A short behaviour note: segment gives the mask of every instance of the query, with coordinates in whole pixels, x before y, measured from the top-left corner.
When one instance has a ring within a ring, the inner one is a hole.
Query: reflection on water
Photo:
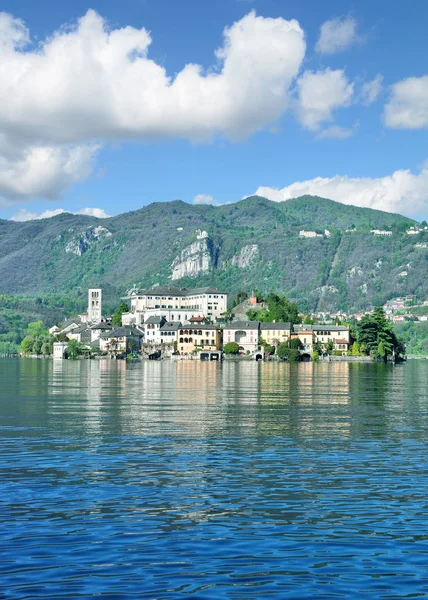
[[[347,597],[401,598],[428,595],[427,484],[428,360],[401,365],[330,363],[313,364],[164,362],[0,360],[0,499],[0,598],[43,598],[134,597],[167,598],[189,593],[199,598],[258,598],[265,595],[278,598]]]

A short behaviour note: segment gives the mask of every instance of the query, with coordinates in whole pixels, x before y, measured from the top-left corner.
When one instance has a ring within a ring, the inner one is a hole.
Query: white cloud
[[[218,205],[218,203],[214,198],[213,196],[204,194],[197,194],[193,199],[193,204],[217,205]]]
[[[316,51],[322,53],[329,54],[333,54],[344,50],[350,46],[358,40],[357,31],[357,23],[355,19],[349,16],[344,18],[335,18],[327,21],[322,24],[320,30],[320,36],[316,44]]]
[[[362,85],[359,97],[361,102],[365,105],[369,105],[375,101],[381,93],[382,89],[383,76],[379,74],[372,80],[367,82]]]
[[[29,211],[26,209],[20,209],[17,214],[11,217],[10,220],[18,222],[22,222],[32,220],[36,220],[50,218],[60,214],[67,213],[78,215],[93,216],[99,218],[109,218],[109,215],[103,209],[97,208],[84,208],[80,210],[75,212],[69,211],[62,209],[46,210],[39,214],[39,213]]]
[[[391,86],[391,98],[385,107],[384,116],[385,123],[388,127],[395,128],[399,128],[416,129],[428,127],[428,75],[420,77],[413,77],[405,79]]]
[[[88,177],[92,170],[97,147],[88,145],[84,146],[63,147],[45,146],[28,146],[21,150],[17,147],[7,146],[7,139],[3,136],[4,143],[0,143],[0,204],[13,204],[25,201],[33,197],[41,197],[51,200],[56,200],[60,198],[65,190],[74,184],[83,180]]]
[[[337,125],[333,125],[321,131],[317,136],[317,138],[322,139],[346,139],[352,136],[354,130],[347,128],[343,128]]]
[[[377,178],[355,178],[337,175],[331,178],[318,177],[313,179],[294,183],[281,189],[262,187],[257,188],[256,194],[278,202],[308,194],[331,199],[346,204],[370,208],[412,216],[425,213],[428,209],[428,200],[426,191],[428,187],[428,164],[424,164],[418,173],[413,173],[409,170],[398,170],[389,175]]]
[[[215,52],[215,65],[206,71],[198,64],[189,63],[173,76],[148,56],[152,38],[147,29],[128,27],[113,29],[94,10],[89,10],[74,27],[62,28],[37,45],[31,45],[29,31],[23,22],[6,13],[0,13],[0,129],[1,147],[18,149],[17,165],[9,152],[0,154],[12,174],[0,189],[0,195],[13,200],[37,196],[56,199],[66,187],[88,175],[91,157],[69,176],[67,153],[76,152],[80,154],[95,143],[124,139],[185,138],[197,142],[210,140],[219,133],[230,139],[240,139],[268,126],[282,115],[286,108],[288,91],[302,64],[306,46],[303,32],[296,20],[260,17],[253,11],[223,31],[224,43]],[[33,162],[42,163],[49,177],[37,177],[37,169],[30,167]],[[26,183],[18,183],[14,173],[21,168],[26,174]]]
[[[333,111],[336,109],[349,106],[352,100],[354,84],[349,82],[343,70],[332,70],[328,68],[326,70],[314,72],[310,71],[305,71],[301,77],[297,80],[297,94],[296,109],[298,118],[302,125],[310,130],[315,131],[319,130],[323,122],[329,122],[333,120]]]

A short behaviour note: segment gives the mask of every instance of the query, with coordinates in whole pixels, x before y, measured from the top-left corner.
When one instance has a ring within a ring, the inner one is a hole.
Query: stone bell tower
[[[88,289],[88,321],[91,323],[98,323],[101,321],[102,313],[102,289]]]

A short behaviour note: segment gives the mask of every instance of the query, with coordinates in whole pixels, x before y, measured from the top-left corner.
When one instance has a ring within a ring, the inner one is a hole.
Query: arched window
[[[180,330],[180,335],[183,335],[184,333],[184,331],[182,330]]]
[[[193,341],[192,337],[189,338],[189,343],[192,343]]]
[[[193,334],[192,333],[192,331],[190,328],[189,330],[189,335]]]
[[[184,338],[180,337],[179,343],[183,343],[183,339]]]
[[[199,330],[198,333],[199,336],[202,336],[202,330]]]
[[[189,341],[187,337],[185,338],[184,339],[184,343],[188,343]]]
[[[186,328],[186,330],[184,330],[184,334],[187,335],[189,334],[189,332]]]

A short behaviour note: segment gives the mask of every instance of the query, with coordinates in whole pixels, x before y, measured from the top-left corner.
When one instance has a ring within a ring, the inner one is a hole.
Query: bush
[[[317,351],[313,351],[315,352],[312,352],[312,361],[315,362],[319,361],[319,355]]]
[[[291,349],[289,350],[288,361],[291,362],[299,362],[301,357],[299,350],[295,349]]]
[[[239,354],[239,344],[235,342],[228,342],[224,347],[224,353],[228,355],[234,355]]]

